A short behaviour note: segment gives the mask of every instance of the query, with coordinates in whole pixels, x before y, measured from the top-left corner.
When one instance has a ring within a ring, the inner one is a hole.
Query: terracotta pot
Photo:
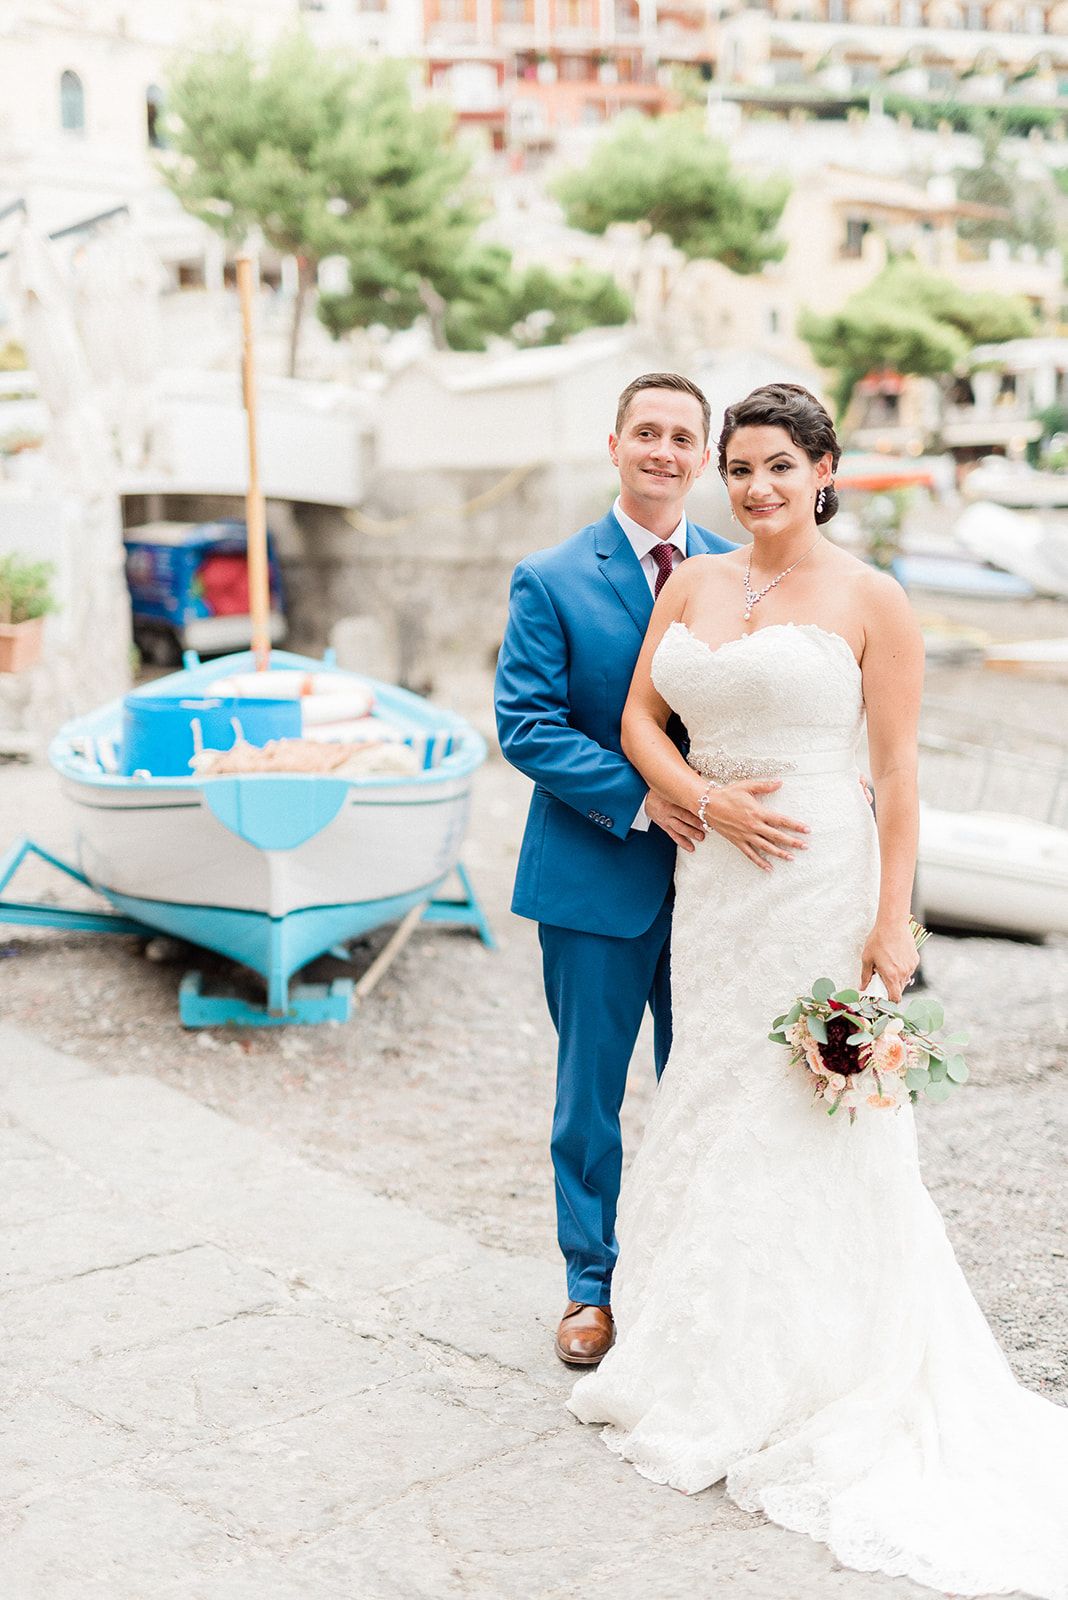
[[[27,669],[36,663],[41,653],[44,623],[43,617],[17,623],[0,623],[0,672],[14,673]]]

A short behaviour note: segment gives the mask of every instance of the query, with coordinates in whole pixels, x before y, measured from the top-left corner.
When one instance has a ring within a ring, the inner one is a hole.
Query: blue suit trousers
[[[654,1018],[654,1055],[658,1080],[671,1048],[670,934],[673,893],[671,889],[651,926],[640,936],[619,938],[539,923],[545,988],[551,1016],[559,1038],[556,1098],[551,1145],[555,1179],[559,1244],[566,1263],[569,1298],[587,1304],[608,1305],[617,1250],[615,1224],[622,1163],[620,1116],[628,1068],[647,1004]]]

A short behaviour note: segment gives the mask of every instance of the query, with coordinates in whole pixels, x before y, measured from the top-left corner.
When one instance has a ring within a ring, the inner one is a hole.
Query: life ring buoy
[[[209,692],[219,696],[245,698],[298,699],[301,704],[303,727],[352,722],[370,716],[374,703],[373,692],[362,680],[339,673],[312,673],[280,669],[261,673],[238,674],[217,680],[210,685]]]
[[[387,723],[380,717],[370,716],[351,719],[344,718],[333,722],[325,722],[306,727],[303,734],[306,739],[319,742],[370,743],[403,743],[405,735],[399,730]]]

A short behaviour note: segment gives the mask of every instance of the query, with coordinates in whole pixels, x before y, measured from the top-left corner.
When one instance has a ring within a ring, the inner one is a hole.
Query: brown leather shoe
[[[610,1307],[580,1303],[569,1300],[558,1328],[555,1343],[555,1353],[567,1365],[584,1367],[597,1365],[615,1341],[615,1327]]]

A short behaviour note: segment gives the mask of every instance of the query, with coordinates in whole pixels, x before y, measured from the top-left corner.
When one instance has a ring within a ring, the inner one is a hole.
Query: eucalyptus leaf
[[[873,1025],[873,1034],[876,1039],[882,1036],[889,1024],[890,1018],[886,1016],[880,1016]]]
[[[861,998],[859,992],[855,989],[847,988],[836,992],[832,997],[836,1002],[849,1005],[857,1003]]]
[[[928,999],[928,1019],[927,1026],[928,1030],[937,1030],[943,1026],[945,1018],[944,1008],[938,1000]]]
[[[942,1103],[949,1098],[952,1091],[952,1086],[949,1082],[943,1080],[939,1081],[932,1081],[926,1088],[926,1098],[934,1103]]]
[[[929,1030],[934,1025],[930,1020],[932,1003],[925,996],[919,996],[909,1002],[904,1014],[908,1022],[925,1031]]]
[[[783,1020],[787,1026],[794,1024],[800,1019],[802,1012],[802,1005],[798,999],[786,1014]]]
[[[930,1074],[926,1069],[918,1067],[908,1069],[905,1074],[905,1082],[910,1091],[917,1091],[926,1087],[930,1080]]]
[[[816,1001],[823,1002],[835,995],[835,985],[830,979],[820,978],[812,985],[812,996]]]
[[[930,1078],[933,1083],[941,1083],[947,1078],[947,1063],[943,1060],[932,1060],[929,1068]]]
[[[872,1042],[872,1035],[866,1031],[858,1031],[849,1035],[846,1042],[850,1045],[858,1045]]]
[[[768,1034],[769,1040],[778,1044],[785,1045],[789,1042],[785,1033],[779,1031],[775,1031]]]
[[[810,1015],[807,1020],[808,1032],[818,1043],[825,1044],[829,1041],[826,1026],[823,1018],[817,1015]]]
[[[966,1045],[969,1041],[969,1034],[965,1032],[956,1032],[944,1035],[940,1042],[945,1045]]]
[[[955,1083],[962,1084],[968,1080],[969,1070],[963,1057],[955,1054],[947,1063],[947,1075]]]

